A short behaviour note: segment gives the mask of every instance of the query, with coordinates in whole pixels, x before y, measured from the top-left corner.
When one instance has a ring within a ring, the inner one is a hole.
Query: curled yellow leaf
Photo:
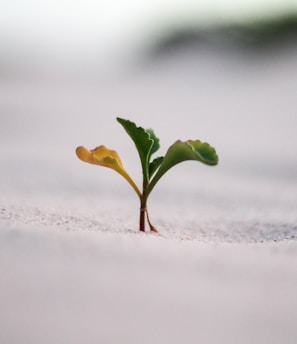
[[[76,153],[79,159],[85,162],[110,168],[114,170],[124,177],[133,188],[139,197],[141,197],[141,193],[135,183],[129,175],[125,169],[121,160],[121,159],[116,151],[108,149],[108,148],[102,145],[92,150],[88,150],[86,147],[81,146],[76,149]]]

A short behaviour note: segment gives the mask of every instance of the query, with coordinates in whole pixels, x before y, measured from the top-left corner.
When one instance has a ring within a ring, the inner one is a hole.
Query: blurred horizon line
[[[39,75],[80,74],[79,68],[84,73],[100,77],[105,71],[109,76],[113,72],[117,73],[133,65],[142,65],[149,60],[153,60],[174,51],[184,48],[189,48],[197,50],[212,47],[209,51],[224,52],[228,49],[228,55],[240,52],[241,56],[246,54],[269,51],[269,53],[291,46],[297,46],[297,9],[296,12],[284,12],[277,14],[267,14],[261,17],[255,17],[247,19],[202,23],[189,17],[181,23],[177,23],[175,18],[163,23],[163,27],[151,28],[143,31],[140,40],[137,33],[134,37],[127,37],[108,46],[107,42],[102,42],[99,34],[97,40],[88,39],[82,44],[73,45],[60,43],[56,48],[54,42],[42,41],[27,41],[14,34],[9,39],[9,33],[0,35],[0,40],[2,48],[0,52],[0,78],[11,76],[24,75]]]

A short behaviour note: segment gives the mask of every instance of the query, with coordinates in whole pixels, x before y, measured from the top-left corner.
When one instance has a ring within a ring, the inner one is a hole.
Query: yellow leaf
[[[114,170],[124,177],[133,188],[139,197],[141,197],[141,194],[138,188],[134,182],[125,169],[121,160],[117,152],[113,150],[111,150],[106,147],[102,145],[92,150],[88,150],[87,148],[81,146],[76,149],[76,153],[79,159],[85,162],[110,168]]]

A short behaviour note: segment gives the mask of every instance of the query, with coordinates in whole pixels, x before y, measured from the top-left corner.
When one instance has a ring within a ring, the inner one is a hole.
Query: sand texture
[[[1,175],[0,183],[0,344],[151,343],[292,344],[297,342],[297,159],[296,113],[297,103],[297,52],[293,52],[265,62],[240,64],[230,60],[212,59],[201,53],[198,63],[180,57],[128,77],[98,82],[66,82],[8,79],[0,80],[1,97],[0,102],[1,119],[0,134]],[[187,162],[176,167],[157,185],[149,200],[150,218],[161,234],[138,233],[138,200],[130,186],[111,170],[82,163],[75,156],[75,148],[80,145],[91,148],[103,144],[119,152],[129,173],[141,184],[140,164],[133,144],[115,120],[116,115],[128,118],[145,127],[152,127],[161,140],[161,155],[177,139],[200,139],[216,146],[221,162],[217,167],[210,167],[194,162]]]

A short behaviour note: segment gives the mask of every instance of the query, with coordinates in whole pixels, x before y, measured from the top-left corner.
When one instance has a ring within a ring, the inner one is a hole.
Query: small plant
[[[117,121],[121,124],[133,141],[138,151],[141,162],[143,178],[142,189],[142,193],[125,169],[121,160],[117,152],[104,146],[99,146],[92,150],[89,150],[81,146],[76,149],[76,154],[82,161],[97,165],[108,167],[113,169],[125,178],[132,187],[138,196],[140,201],[140,213],[139,230],[145,232],[145,220],[146,218],[151,231],[158,232],[150,221],[147,208],[147,201],[150,194],[157,183],[166,172],[175,165],[186,160],[194,160],[199,161],[208,165],[216,165],[218,162],[218,157],[214,148],[207,143],[204,143],[199,140],[176,141],[168,150],[165,156],[158,157],[152,160],[152,156],[160,148],[159,140],[151,129],[146,130],[141,127],[137,127],[135,123],[118,117]]]

